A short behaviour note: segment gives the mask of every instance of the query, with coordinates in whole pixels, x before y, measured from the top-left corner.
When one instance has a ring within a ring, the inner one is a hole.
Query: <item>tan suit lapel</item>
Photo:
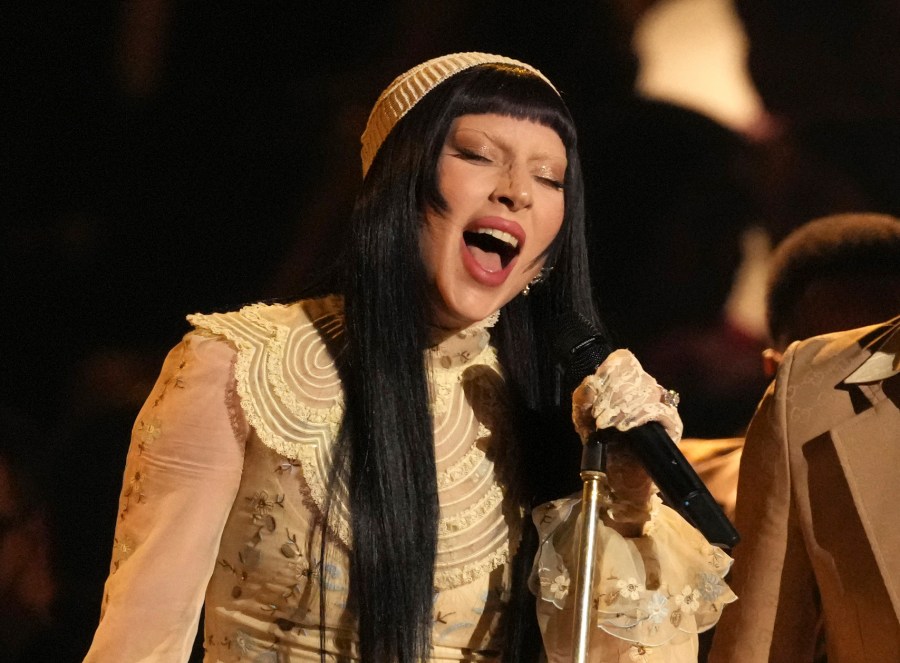
[[[874,406],[831,430],[832,439],[868,539],[898,619],[900,621],[900,529],[896,516],[900,510],[900,486],[897,479],[897,469],[900,465],[900,410],[890,400],[882,399]],[[884,445],[885,431],[888,431],[889,444]]]

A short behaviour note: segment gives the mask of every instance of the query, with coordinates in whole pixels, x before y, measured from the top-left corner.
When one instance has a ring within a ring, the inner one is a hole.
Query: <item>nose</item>
[[[512,165],[499,175],[491,199],[502,204],[511,211],[516,211],[530,207],[532,203],[532,181],[530,175]]]

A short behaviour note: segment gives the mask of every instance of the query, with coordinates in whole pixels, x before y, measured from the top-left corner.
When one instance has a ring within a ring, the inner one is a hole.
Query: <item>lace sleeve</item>
[[[207,583],[213,569],[221,534],[240,482],[244,445],[248,429],[235,402],[233,370],[234,348],[227,342],[192,334],[172,350],[165,362],[160,377],[134,424],[122,489],[110,571],[105,587],[101,620],[85,662],[187,661],[192,646]]]

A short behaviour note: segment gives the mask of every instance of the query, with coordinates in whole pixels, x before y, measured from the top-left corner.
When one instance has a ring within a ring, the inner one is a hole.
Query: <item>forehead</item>
[[[476,140],[481,139],[505,149],[527,152],[529,157],[545,157],[566,160],[566,149],[560,137],[554,129],[528,119],[523,119],[497,114],[467,114],[457,117],[452,123],[448,137],[452,139],[456,137],[471,137]]]

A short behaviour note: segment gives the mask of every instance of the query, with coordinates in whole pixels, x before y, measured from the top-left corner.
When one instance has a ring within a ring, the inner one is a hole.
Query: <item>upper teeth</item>
[[[489,228],[479,228],[474,232],[481,234],[486,234],[491,236],[510,245],[514,248],[518,248],[518,240],[511,234],[497,229]]]

